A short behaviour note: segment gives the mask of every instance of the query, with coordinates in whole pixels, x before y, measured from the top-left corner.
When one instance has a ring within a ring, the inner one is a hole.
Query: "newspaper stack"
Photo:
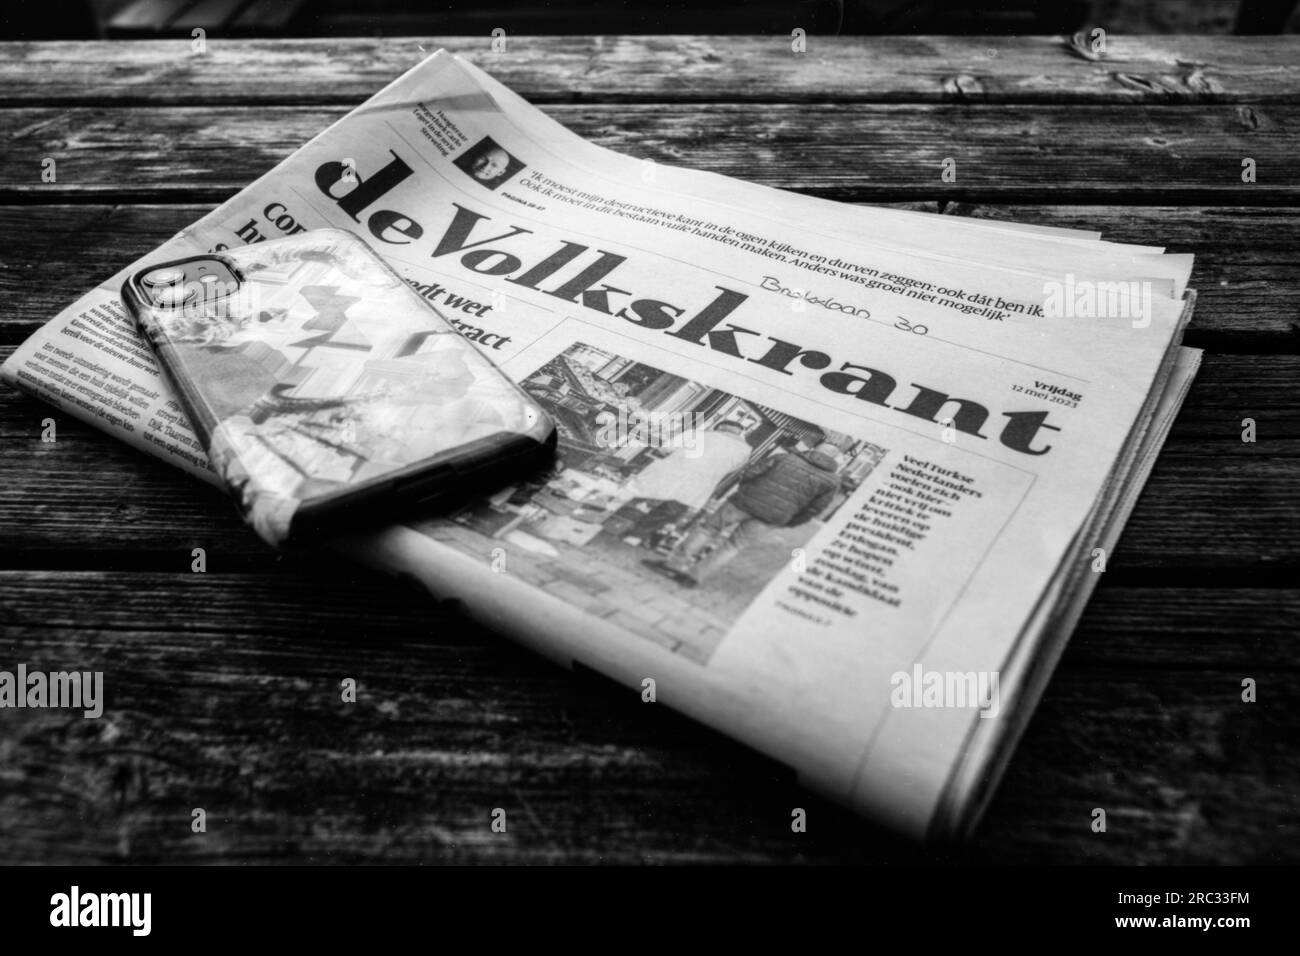
[[[561,433],[556,467],[447,516],[426,516],[338,543],[348,555],[461,600],[472,615],[564,664],[582,663],[791,765],[808,786],[917,837],[962,835],[975,824],[1112,549],[1199,363],[1199,352],[1178,346],[1195,295],[1186,289],[1192,258],[1084,233],[836,203],[613,153],[569,132],[467,62],[439,51],[147,258],[147,262],[209,252],[325,226],[353,229],[553,414]],[[78,300],[25,343],[2,368],[5,380],[201,478],[216,479],[116,292],[142,259]],[[241,348],[238,333],[211,348]]]

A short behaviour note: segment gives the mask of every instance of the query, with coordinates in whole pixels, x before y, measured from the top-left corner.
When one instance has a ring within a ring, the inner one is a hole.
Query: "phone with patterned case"
[[[235,496],[248,523],[272,545],[349,531],[417,509],[446,504],[529,475],[551,460],[557,438],[549,415],[358,238],[345,230],[324,229],[213,254],[159,263],[134,273],[123,285],[123,298],[176,389],[212,465]]]

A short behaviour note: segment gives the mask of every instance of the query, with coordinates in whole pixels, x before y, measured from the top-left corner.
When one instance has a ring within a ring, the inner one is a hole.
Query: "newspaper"
[[[1190,259],[1073,234],[836,204],[619,156],[581,141],[462,61],[438,52],[148,257],[153,262],[329,227],[352,229],[553,415],[561,433],[556,467],[449,515],[423,517],[337,543],[348,555],[462,600],[469,613],[565,665],[580,662],[789,764],[810,787],[918,837],[970,829],[1097,577],[1095,551],[1109,552],[1194,372],[1199,354],[1176,346],[1191,309]],[[215,484],[203,450],[116,295],[122,280],[142,259],[74,303],[14,352],[0,377],[144,450]]]

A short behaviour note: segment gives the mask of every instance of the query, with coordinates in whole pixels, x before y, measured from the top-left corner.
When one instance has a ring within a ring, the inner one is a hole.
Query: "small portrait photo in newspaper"
[[[582,343],[574,343],[520,383],[555,419],[560,439],[556,463],[549,472],[466,508],[454,518],[466,539],[451,542],[471,553],[482,553],[485,536],[527,556],[512,563],[512,572],[554,591],[556,578],[591,592],[573,596],[583,607],[689,659],[705,664],[730,628],[765,587],[790,564],[792,553],[806,544],[884,458],[887,449],[729,393]]]
[[[526,165],[502,148],[490,137],[485,137],[454,160],[455,165],[485,187],[494,190],[511,179]]]

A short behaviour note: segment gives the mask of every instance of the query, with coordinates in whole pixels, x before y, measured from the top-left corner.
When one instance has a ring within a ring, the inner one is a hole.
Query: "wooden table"
[[[964,848],[918,850],[799,790],[783,770],[720,736],[588,674],[566,673],[386,580],[330,559],[277,558],[244,529],[222,497],[58,414],[56,444],[40,441],[48,408],[7,389],[0,396],[0,667],[105,670],[110,706],[100,722],[29,710],[0,712],[0,860],[57,862],[692,861],[1296,862],[1300,799],[1298,627],[1300,623],[1300,172],[1300,42],[1295,38],[1112,38],[1101,59],[1058,39],[810,38],[806,55],[791,54],[787,38],[510,38],[506,55],[489,52],[489,39],[221,42],[194,56],[187,42],[0,44],[0,345],[5,353],[80,292],[173,234],[439,45],[465,53],[581,135],[627,152],[853,202],[902,203],[962,215],[1101,229],[1110,238],[1195,253],[1199,306],[1186,342],[1209,350],[1203,368],[1119,547],[977,837]],[[808,833],[790,833],[792,806],[809,809]],[[359,681],[358,703],[340,703],[341,678]],[[1092,808],[1107,808],[1108,832],[1090,832]],[[941,161],[958,157],[958,182],[941,182]],[[1242,678],[1258,681],[1258,703],[1240,701]],[[1241,159],[1256,159],[1258,182],[1241,182]],[[191,573],[193,547],[206,549],[207,573]],[[41,182],[42,158],[56,158],[57,182]],[[495,807],[508,809],[507,833],[490,830]],[[191,832],[191,809],[206,810],[207,833]],[[1258,441],[1240,440],[1245,417],[1257,420]]]

